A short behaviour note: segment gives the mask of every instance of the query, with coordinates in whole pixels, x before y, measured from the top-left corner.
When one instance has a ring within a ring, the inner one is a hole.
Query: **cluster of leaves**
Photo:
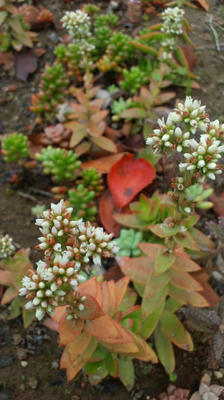
[[[61,65],[58,64],[51,67],[47,67],[42,75],[42,79],[39,86],[40,90],[38,94],[33,94],[31,97],[31,103],[30,110],[35,113],[39,115],[39,122],[43,117],[50,121],[55,115],[59,104],[63,103],[69,82],[65,74]]]
[[[133,358],[145,361],[157,362],[157,357],[149,345],[143,340],[139,334],[139,307],[134,305],[136,298],[136,294],[128,288],[129,279],[125,277],[117,282],[111,281],[100,283],[94,278],[88,280],[79,286],[79,294],[88,298],[89,308],[85,311],[80,312],[78,322],[71,322],[66,320],[64,308],[56,312],[55,320],[58,324],[57,329],[59,333],[60,343],[65,346],[61,361],[61,368],[66,368],[68,379],[71,380],[78,372],[83,367],[88,376],[91,383],[96,384],[98,383],[109,374],[114,377],[119,377],[126,387],[129,389],[133,386],[135,378],[133,362]]]
[[[99,71],[104,74],[110,72],[116,75],[120,73],[119,82],[120,88],[128,94],[134,95],[139,92],[141,87],[148,84],[157,74],[160,64],[164,64],[168,68],[164,74],[163,78],[165,87],[173,83],[188,86],[190,81],[194,77],[189,70],[189,65],[182,49],[178,44],[178,38],[176,38],[171,53],[170,59],[163,59],[162,54],[163,45],[164,41],[169,42],[169,35],[162,31],[163,24],[158,24],[147,29],[138,36],[134,38],[117,30],[118,17],[114,14],[100,15],[89,13],[93,15],[91,23],[92,35],[85,41],[90,47],[87,66],[83,64],[83,55],[80,51],[78,42],[69,42],[65,44],[61,44],[55,48],[54,53],[56,56],[55,64],[61,69],[71,84],[82,82],[87,70],[95,75]],[[46,104],[39,103],[39,94],[32,96],[32,110],[45,119],[51,120],[56,114],[52,108],[57,106],[58,101],[52,102],[52,106],[49,110],[40,106],[46,106]],[[178,36],[192,46],[191,41],[184,30],[183,33]],[[185,28],[190,30],[188,22],[184,19]],[[138,57],[140,51],[144,56]],[[43,92],[45,92],[44,86],[42,88]]]
[[[131,204],[132,214],[118,214],[114,217],[122,224],[144,231],[149,231],[154,235],[149,237],[150,242],[142,242],[137,245],[144,255],[134,258],[124,257],[119,257],[118,262],[122,272],[132,280],[137,291],[142,298],[141,310],[144,321],[141,332],[145,339],[154,336],[155,344],[159,359],[169,374],[173,372],[175,367],[175,360],[173,348],[173,344],[184,350],[193,351],[193,345],[191,337],[175,314],[182,305],[189,304],[198,308],[210,305],[200,292],[204,289],[200,281],[200,266],[190,258],[189,254],[195,257],[202,255],[201,249],[209,251],[213,248],[213,243],[194,227],[199,218],[195,215],[184,218],[178,213],[174,203],[163,196],[159,197],[154,195],[154,199],[148,199],[141,194],[140,202]]]
[[[36,153],[36,160],[40,161],[43,166],[43,170],[45,174],[51,174],[56,182],[67,181],[71,181],[77,178],[78,173],[81,163],[78,159],[78,156],[71,150],[67,150],[59,148],[55,148],[51,146],[46,147],[48,148],[43,148],[40,153]]]
[[[76,98],[76,102],[71,102],[70,104],[72,111],[69,115],[69,122],[65,123],[66,128],[72,131],[72,135],[70,141],[70,147],[76,147],[76,153],[81,154],[86,153],[96,146],[110,152],[115,153],[117,150],[116,146],[112,140],[104,136],[106,125],[105,119],[107,116],[109,111],[102,108],[104,101],[103,99],[98,99],[94,98],[99,90],[99,87],[92,85],[92,77],[87,76],[85,82],[85,90],[75,88],[72,94]]]
[[[104,188],[103,180],[100,174],[93,168],[91,168],[82,171],[80,179],[78,180],[78,184],[75,188],[68,191],[69,202],[73,208],[73,217],[79,219],[77,218],[82,218],[86,221],[90,221],[94,220],[97,214],[97,209],[96,202],[97,198],[102,192]]]
[[[26,136],[22,134],[14,133],[8,136],[4,137],[2,141],[2,152],[4,156],[6,161],[10,163],[13,162],[17,163],[21,163],[27,158],[29,154],[28,147],[28,140]]]
[[[10,0],[1,0],[0,3],[0,51],[6,52],[11,47],[19,52],[22,48],[24,46],[32,48],[33,46],[33,39],[36,35],[34,33],[29,31],[29,26],[24,21],[23,16],[19,12],[17,7],[13,5]]]

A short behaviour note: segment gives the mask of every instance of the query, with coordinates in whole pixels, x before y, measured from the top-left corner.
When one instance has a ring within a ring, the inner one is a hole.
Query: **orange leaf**
[[[133,154],[127,154],[112,167],[110,172],[108,175],[108,184],[111,192],[116,204],[121,208],[128,204],[141,190],[147,186],[154,180],[155,176],[155,169],[147,160],[139,158],[135,160]]]
[[[72,363],[70,359],[69,354],[68,347],[66,347],[63,353],[60,363],[60,367],[62,368],[66,368],[66,371],[67,377],[69,381],[73,379],[84,365],[89,361],[97,346],[97,342],[93,339],[92,339],[89,344],[86,348],[84,352]]]
[[[164,249],[166,249],[166,247],[162,245],[158,244],[153,244],[145,242],[142,242],[138,244],[138,246],[142,251],[144,253],[153,260],[155,260],[159,253]]]
[[[104,120],[108,114],[109,110],[103,110],[99,111],[93,114],[90,119],[91,121],[97,123],[97,124]]]
[[[116,309],[116,299],[115,282],[113,281],[104,281],[101,286],[102,287],[103,297],[103,309],[105,313],[111,316],[115,313]]]
[[[128,277],[124,277],[118,281],[115,286],[116,294],[116,310],[118,309],[122,301],[127,289],[129,283],[129,279]]]
[[[129,342],[131,341],[125,333],[125,331],[123,327],[117,322],[111,319],[108,315],[103,316],[91,321],[88,321],[88,324],[86,324],[86,332],[101,342],[106,343],[118,343]],[[125,340],[124,338],[125,335]]]
[[[2,297],[1,302],[2,305],[6,304],[10,302],[16,297],[18,293],[16,289],[12,286],[8,287],[10,288],[7,288]]]
[[[194,279],[189,273],[171,268],[169,271],[170,278],[170,282],[175,286],[181,289],[184,289],[190,291],[199,291],[203,290],[203,288],[199,283],[199,282]]]
[[[68,321],[65,316],[60,320],[58,328],[60,340],[60,345],[65,345],[70,343],[74,341],[81,333],[83,329],[84,325],[84,321],[80,319],[76,320]]]
[[[109,139],[106,137],[102,136],[100,137],[93,137],[91,138],[92,142],[96,144],[99,147],[109,152],[115,153],[117,152],[117,148],[115,144]]]
[[[154,268],[154,264],[152,260],[148,257],[138,257],[134,258],[124,257],[117,257],[117,261],[123,273],[129,277],[131,279],[140,284],[145,286],[146,283],[150,276],[153,272]]]
[[[91,340],[91,336],[85,331],[82,332],[82,333],[77,336],[76,336],[75,340],[70,343],[67,345],[69,356],[70,359],[72,363],[78,359],[82,354],[88,346]]]
[[[97,318],[105,314],[104,312],[98,303],[93,296],[92,296],[88,294],[85,295],[86,299],[84,302],[84,305],[85,307],[83,311],[77,311],[77,315],[80,316],[78,317],[84,320],[92,320]]]
[[[91,296],[96,300],[100,307],[104,306],[103,305],[103,296],[101,287],[100,283],[96,280],[96,277],[92,277],[94,278],[89,279],[81,284],[78,288],[79,294],[82,296],[86,296],[90,295]]]
[[[97,170],[98,172],[102,174],[107,173],[110,171],[111,167],[127,153],[123,152],[124,153],[119,153],[117,154],[104,157],[89,161],[82,164],[82,169],[87,170],[85,169],[93,168]]]
[[[219,297],[209,284],[208,282],[210,278],[210,275],[209,275],[203,270],[200,271],[193,274],[193,275],[198,282],[200,282],[200,283],[203,288],[202,292],[201,290],[201,295],[206,299],[211,307],[215,307],[219,301]]]
[[[120,232],[120,227],[114,219],[113,214],[119,211],[119,210],[116,205],[109,190],[107,190],[103,195],[100,200],[99,205],[99,212],[100,220],[103,226],[107,232],[112,233],[116,236],[118,236]]]

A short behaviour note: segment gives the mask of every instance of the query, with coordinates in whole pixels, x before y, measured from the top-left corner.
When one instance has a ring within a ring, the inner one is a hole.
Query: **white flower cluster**
[[[187,161],[179,164],[180,171],[200,172],[200,180],[204,180],[206,176],[210,179],[215,180],[215,175],[222,173],[221,167],[216,164],[221,157],[221,155],[224,151],[224,145],[220,145],[221,141],[216,139],[207,134],[200,135],[200,141],[198,142],[194,139],[189,140],[189,145],[192,151],[191,153],[184,153],[184,157]]]
[[[80,297],[77,290],[80,283],[86,279],[80,271],[84,268],[86,269],[91,262],[96,265],[101,264],[101,257],[111,257],[119,250],[111,240],[113,235],[104,233],[103,228],[93,226],[88,222],[84,223],[82,219],[78,220],[73,220],[71,216],[73,209],[66,206],[63,199],[57,204],[51,204],[50,210],[44,211],[41,218],[37,219],[36,222],[43,236],[39,237],[40,243],[39,248],[45,250],[45,261],[38,261],[36,271],[30,270],[29,275],[24,277],[22,281],[22,287],[19,292],[20,296],[25,296],[29,300],[25,307],[28,309],[36,308],[36,318],[40,320],[44,317],[45,313],[54,313],[55,307],[65,304],[65,296],[72,291],[72,305],[68,304],[69,313],[68,315],[69,319],[77,317],[75,310],[83,311],[84,307],[84,299]]]
[[[9,257],[13,254],[15,250],[15,246],[13,244],[13,240],[9,235],[5,235],[5,236],[0,235],[0,258],[1,258],[5,259]]]
[[[183,154],[185,161],[179,164],[179,168],[181,172],[188,171],[195,174],[195,178],[202,181],[207,177],[214,180],[216,174],[221,174],[221,168],[217,163],[224,151],[224,145],[221,145],[220,139],[224,137],[224,125],[220,124],[218,120],[214,121],[210,121],[205,111],[205,106],[201,106],[201,102],[197,100],[193,100],[191,97],[187,97],[183,105],[181,102],[177,106],[168,116],[166,122],[164,118],[158,120],[159,128],[155,129],[151,137],[146,139],[146,143],[152,146],[156,151],[173,150]],[[198,142],[195,135],[199,130],[201,134]]]
[[[81,63],[80,61],[80,66],[84,68],[91,65],[92,61],[88,57],[95,48],[95,46],[89,40],[91,36],[91,23],[90,18],[87,13],[80,10],[74,11],[67,11],[61,20],[62,22],[62,26],[67,29],[71,38],[73,42],[78,44],[77,52],[82,58]]]
[[[182,29],[184,15],[184,11],[181,8],[177,7],[171,8],[173,7],[167,7],[161,16],[163,20],[163,25],[161,29],[161,31],[167,34],[179,35],[183,33],[183,27]]]
[[[176,43],[176,39],[173,37],[172,37],[164,39],[161,43],[162,53],[162,60],[166,61],[172,59],[172,53],[175,47]]]
[[[63,28],[67,29],[70,35],[74,42],[78,42],[81,40],[89,38],[91,36],[90,29],[90,18],[87,13],[84,12],[80,10],[76,10],[78,11],[66,11],[64,15],[61,20]]]
[[[201,102],[198,100],[194,100],[191,96],[187,96],[185,101],[184,104],[179,102],[174,111],[177,116],[176,117],[177,122],[182,123],[184,123],[186,128],[192,133],[194,134],[198,129],[204,132],[207,130],[208,124],[208,123],[212,123],[209,120],[207,113],[205,112],[206,106],[201,106]]]

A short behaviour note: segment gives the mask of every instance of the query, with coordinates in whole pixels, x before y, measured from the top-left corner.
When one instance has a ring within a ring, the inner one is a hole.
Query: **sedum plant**
[[[142,254],[140,249],[139,249],[138,245],[142,240],[143,242],[143,233],[139,231],[135,231],[134,229],[121,229],[119,238],[115,239],[115,243],[118,247],[119,248],[118,255],[123,256],[133,257],[137,257],[141,255]]]
[[[190,400],[208,400],[206,399],[217,400],[221,398],[222,398],[222,394],[224,389],[224,387],[219,385],[215,384],[212,383],[211,376],[207,373],[205,373],[202,377],[200,383],[198,391],[194,392],[190,398]]]
[[[123,221],[127,225],[149,231],[153,233],[153,239],[139,244],[138,246],[144,255],[136,258],[120,257],[118,261],[123,273],[130,277],[142,299],[141,308],[144,321],[141,332],[145,338],[154,336],[155,344],[158,355],[168,374],[174,372],[175,362],[173,344],[187,351],[193,351],[193,344],[191,336],[180,321],[176,313],[182,305],[190,305],[198,309],[210,306],[206,299],[200,292],[204,289],[198,277],[200,273],[194,274],[202,268],[190,257],[201,257],[206,249],[211,250],[214,246],[208,238],[194,227],[199,218],[195,213],[195,198],[189,198],[188,188],[192,189],[192,185],[210,179],[214,180],[221,171],[219,160],[224,151],[224,147],[221,142],[223,135],[223,126],[217,121],[211,121],[205,111],[205,106],[201,106],[200,102],[188,96],[183,104],[179,103],[166,119],[158,120],[159,127],[153,131],[147,142],[155,151],[166,156],[176,151],[179,155],[177,177],[173,180],[172,187],[173,191],[169,192],[170,202],[174,206],[167,210],[169,215],[163,215],[160,222],[156,221],[146,224],[146,220],[141,221],[141,213],[147,216],[147,201],[145,208],[139,202],[137,214],[131,215],[116,215],[116,221]]]
[[[29,31],[29,27],[24,21],[23,16],[19,12],[18,8],[12,4],[11,0],[0,0],[0,51],[4,52],[9,50],[11,47],[17,51],[20,51],[22,48],[24,46],[32,48],[33,46],[32,40],[35,36],[35,33]]]
[[[70,381],[83,367],[93,385],[109,374],[115,377],[119,377],[128,388],[132,388],[134,381],[133,357],[144,361],[157,362],[157,357],[151,348],[138,333],[139,321],[139,306],[133,308],[136,298],[132,290],[127,288],[129,280],[126,276],[117,282],[112,281],[98,282],[96,278],[86,279],[80,271],[85,271],[89,274],[93,265],[100,265],[102,257],[112,257],[117,251],[117,247],[111,240],[113,235],[104,233],[102,228],[92,226],[89,222],[84,223],[82,219],[76,220],[72,218],[72,207],[66,207],[63,199],[57,204],[51,204],[50,210],[44,211],[42,218],[36,220],[41,232],[39,249],[44,250],[44,259],[38,262],[36,270],[29,270],[22,280],[22,286],[19,292],[21,296],[26,298],[25,309],[35,311],[35,315],[38,320],[42,320],[46,315],[52,316],[54,320],[51,324],[58,330],[61,344],[65,347],[61,360],[61,368],[65,368]]]
[[[38,94],[33,94],[31,97],[31,103],[30,110],[38,115],[39,117],[38,121],[42,123],[42,119],[50,120],[54,119],[57,113],[57,108],[59,104],[63,103],[65,94],[67,90],[68,84],[68,80],[63,70],[62,65],[58,64],[51,67],[47,67],[42,75],[42,79],[39,86],[40,90]]]
[[[85,79],[85,91],[81,89],[75,88],[73,92],[76,102],[72,102],[70,105],[73,110],[69,116],[70,122],[65,123],[65,127],[72,131],[72,135],[70,141],[70,147],[76,147],[76,151],[79,152],[84,153],[90,150],[92,146],[96,146],[110,152],[116,152],[117,150],[113,141],[103,135],[106,127],[105,119],[108,114],[108,110],[101,109],[105,100],[101,99],[94,99],[100,87],[93,87],[92,82],[92,77],[86,74]]]
[[[7,163],[8,162],[15,162],[20,164],[27,158],[29,154],[28,149],[28,139],[25,135],[16,133],[7,136],[3,138],[2,143],[2,152]]]
[[[5,235],[0,235],[0,259],[7,259],[11,256],[12,256],[15,251],[15,247],[13,243],[13,239],[8,235],[7,234]]]
[[[88,168],[87,170],[83,170],[82,172],[80,181],[83,185],[83,186],[89,190],[93,190],[96,196],[101,195],[99,194],[104,190],[103,179],[101,175],[96,169],[92,168]]]
[[[97,213],[97,208],[95,204],[95,194],[94,190],[90,190],[82,184],[78,184],[78,186],[74,189],[68,191],[69,202],[70,204],[73,208],[73,217],[76,218],[82,218],[86,221],[90,221],[94,220]]]
[[[77,176],[78,171],[82,163],[78,160],[78,156],[71,150],[67,150],[59,148],[55,148],[51,146],[46,147],[48,148],[43,148],[40,153],[36,153],[36,159],[43,164],[43,169],[45,174],[50,174],[53,176],[54,180],[58,182],[63,181],[70,181],[74,180]]]

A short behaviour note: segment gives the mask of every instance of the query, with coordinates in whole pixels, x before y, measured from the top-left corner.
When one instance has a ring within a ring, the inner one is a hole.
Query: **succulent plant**
[[[212,207],[213,205],[213,203],[208,201],[203,201],[205,200],[210,196],[212,195],[213,191],[213,189],[212,188],[208,189],[204,189],[202,185],[198,184],[194,184],[186,188],[186,200],[191,202],[195,202],[196,203],[196,207],[202,209],[207,209]]]
[[[33,94],[31,97],[31,102],[32,104],[30,108],[31,111],[38,114],[40,118],[44,118],[48,120],[52,120],[57,112],[57,106],[63,102],[66,91],[68,84],[68,80],[64,72],[61,64],[56,64],[51,67],[47,67],[42,75],[42,79],[39,86],[40,90],[38,94]]]
[[[133,95],[136,94],[141,87],[149,82],[149,74],[142,71],[138,66],[134,66],[129,69],[130,70],[124,69],[123,72],[123,78],[124,78],[120,83],[121,90],[122,89],[130,93]]]
[[[216,384],[211,384],[211,377],[206,372],[202,378],[200,382],[199,390],[193,394],[190,398],[190,400],[218,400],[224,389],[224,387]]]
[[[105,53],[101,59],[97,62],[97,66],[101,72],[105,72],[113,70],[117,71],[121,71],[121,64],[126,60],[131,58],[135,53],[133,46],[129,43],[130,41],[130,37],[122,32],[116,32],[112,34],[112,35]]]
[[[7,162],[15,162],[19,164],[20,163],[25,159],[27,158],[29,154],[28,149],[28,140],[26,136],[22,134],[16,133],[14,133],[2,139],[2,151]]]
[[[32,216],[33,214],[36,218],[40,218],[42,214],[46,209],[45,205],[43,205],[37,204],[37,205],[31,208],[31,209]]]
[[[59,65],[61,64],[66,71],[66,73],[68,77],[79,77],[80,75],[80,68],[81,56],[78,50],[78,44],[76,43],[71,43],[67,44],[61,44],[55,47],[54,53],[57,57],[56,61]]]
[[[143,241],[143,233],[139,231],[137,231],[133,229],[121,229],[119,238],[115,239],[114,241],[119,248],[118,256],[122,256],[135,257],[139,257],[142,253],[138,246],[139,242]]]
[[[68,192],[69,202],[73,208],[73,211],[72,216],[75,218],[83,218],[83,220],[87,221],[91,221],[95,219],[95,215],[97,214],[97,208],[95,205],[95,192],[92,190],[88,190],[83,184],[79,184],[75,190],[69,190]]]
[[[124,98],[122,97],[117,100],[113,101],[112,105],[111,106],[111,110],[113,115],[119,114],[129,108],[133,106],[133,100],[130,98],[124,100]]]
[[[117,15],[113,13],[108,13],[110,14],[103,14],[99,15],[95,18],[94,25],[95,28],[101,27],[103,26],[116,27],[118,23],[118,19]]]
[[[78,159],[78,156],[74,152],[70,150],[68,151],[64,149],[58,148],[53,148],[51,145],[46,148],[42,149],[41,153],[36,154],[36,159],[43,163],[43,169],[45,174],[52,174],[55,181],[64,181],[68,180],[70,181],[74,180],[77,176],[77,172],[81,165],[81,163]]]
[[[8,235],[2,236],[4,235],[0,235],[0,258],[2,259],[6,259],[12,255],[15,251],[15,247],[13,244],[13,239]]]
[[[175,385],[171,384],[170,384],[167,389],[167,391],[162,393],[158,396],[159,400],[188,400],[189,396],[189,391],[188,389],[178,388]]]
[[[95,192],[95,196],[99,195],[102,191],[104,189],[103,180],[100,174],[93,168],[89,168],[89,169],[82,171],[81,183],[82,183],[84,187],[88,189],[89,191],[93,191]]]

